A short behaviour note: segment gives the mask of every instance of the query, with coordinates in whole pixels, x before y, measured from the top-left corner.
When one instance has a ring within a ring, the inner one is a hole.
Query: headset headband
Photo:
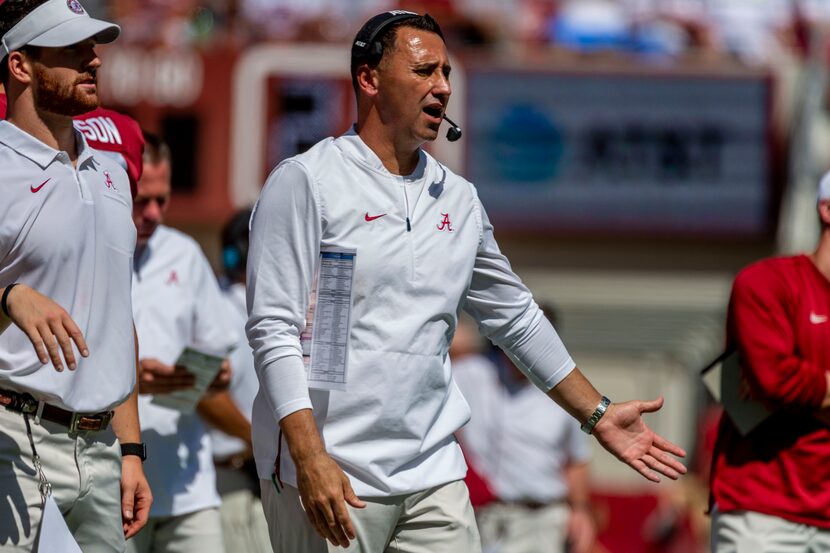
[[[414,12],[402,10],[392,10],[375,16],[368,21],[359,32],[353,44],[353,48],[365,52],[369,52],[376,40],[383,30],[387,28],[391,25],[403,21],[417,18],[421,16]],[[382,53],[382,48],[380,52],[374,52],[375,54]]]

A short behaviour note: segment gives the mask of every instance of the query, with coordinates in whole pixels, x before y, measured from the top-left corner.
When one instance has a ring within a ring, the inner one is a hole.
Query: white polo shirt
[[[525,380],[517,381],[505,373],[510,368],[499,366],[483,355],[472,355],[453,362],[454,379],[471,407],[471,420],[460,430],[460,438],[465,454],[501,501],[532,501],[547,503],[566,499],[568,489],[563,471],[568,464],[588,462],[590,451],[587,436],[579,429],[579,423],[541,391]]]
[[[207,260],[196,242],[185,234],[161,225],[136,259],[133,286],[133,305],[141,358],[155,358],[166,364],[173,364],[186,346],[216,351],[225,351],[239,341],[241,331],[229,323],[217,281]],[[142,439],[147,443],[148,455],[144,468],[154,496],[151,517],[181,515],[220,505],[216,489],[211,442],[206,427],[197,414],[187,414],[151,403],[151,395],[140,395],[139,412],[142,428]]]
[[[136,231],[131,218],[132,199],[127,175],[117,163],[88,147],[82,135],[75,131],[79,154],[74,167],[67,153],[55,150],[6,121],[0,121],[0,288],[16,282],[27,285],[61,305],[78,325],[88,345],[90,356],[84,359],[76,350],[78,370],[57,372],[51,364],[41,365],[26,334],[13,325],[0,335],[0,388],[27,392],[39,399],[72,411],[95,412],[109,409],[121,403],[131,392],[135,384],[135,361],[130,290],[132,257],[135,245]]]
[[[259,384],[254,367],[253,354],[245,338],[241,338],[240,342],[230,355],[229,359],[233,370],[231,383],[229,392],[234,402],[246,418],[250,421],[252,417],[253,403],[259,388]],[[229,322],[244,336],[244,329],[247,318],[246,295],[245,284],[235,283],[223,291],[223,298],[228,309]],[[213,446],[214,457],[221,460],[240,453],[244,452],[247,447],[246,443],[238,438],[230,436],[216,429],[211,429],[211,435]]]

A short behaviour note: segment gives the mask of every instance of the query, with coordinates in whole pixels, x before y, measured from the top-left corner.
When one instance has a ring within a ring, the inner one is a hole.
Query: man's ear
[[[9,78],[9,83],[16,81],[24,85],[29,85],[32,81],[32,62],[31,58],[20,51],[13,51],[8,56],[7,63]]]
[[[368,64],[363,64],[357,68],[356,74],[358,89],[368,96],[373,96],[377,94],[378,88],[378,80],[377,69],[373,69],[368,66]]]
[[[819,218],[822,224],[822,226],[826,226],[830,227],[830,200],[821,200],[818,205],[818,210]]]

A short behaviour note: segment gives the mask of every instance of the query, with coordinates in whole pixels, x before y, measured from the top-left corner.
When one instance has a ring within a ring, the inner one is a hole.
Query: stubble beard
[[[76,83],[68,84],[62,83],[49,74],[48,70],[37,62],[34,66],[34,85],[32,90],[35,107],[39,110],[58,115],[72,117],[86,113],[95,109],[100,105],[97,93],[90,94],[76,87]]]

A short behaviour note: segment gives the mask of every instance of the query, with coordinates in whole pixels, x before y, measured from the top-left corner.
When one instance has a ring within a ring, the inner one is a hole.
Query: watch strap
[[[130,455],[138,456],[144,463],[147,457],[146,443],[124,443],[120,445],[122,457]]]

